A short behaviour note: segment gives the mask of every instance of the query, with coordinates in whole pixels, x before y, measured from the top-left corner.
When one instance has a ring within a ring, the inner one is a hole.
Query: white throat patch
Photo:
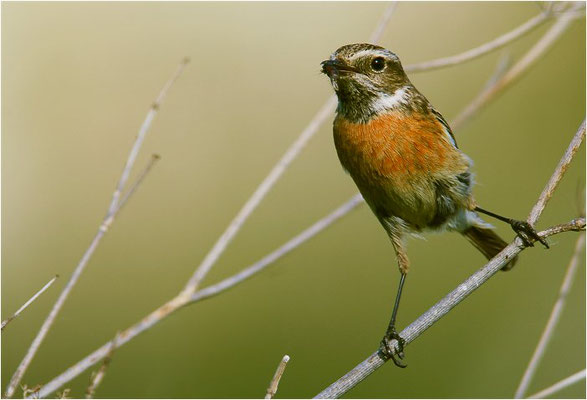
[[[406,87],[403,87],[396,90],[392,95],[386,94],[381,94],[372,102],[371,107],[373,110],[377,112],[394,109],[395,108],[402,104],[406,104],[409,98],[409,94],[406,89]]]

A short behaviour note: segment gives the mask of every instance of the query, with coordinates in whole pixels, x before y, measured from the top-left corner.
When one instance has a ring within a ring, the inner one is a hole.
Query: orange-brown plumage
[[[350,174],[369,204],[373,209],[391,216],[400,217],[415,230],[420,230],[431,222],[437,213],[435,181],[439,179],[449,180],[454,176],[466,172],[469,167],[468,159],[451,143],[441,123],[431,116],[407,114],[403,111],[391,111],[363,123],[354,123],[339,114],[334,121],[334,141],[339,158],[343,166]],[[474,203],[468,197],[455,194],[454,198],[460,200],[467,209]]]

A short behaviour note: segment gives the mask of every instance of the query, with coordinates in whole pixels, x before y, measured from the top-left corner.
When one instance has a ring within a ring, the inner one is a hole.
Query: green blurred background
[[[340,45],[366,40],[387,4],[378,3],[2,3],[2,315],[5,319],[56,273],[63,278],[2,333],[2,391],[100,223],[130,147],[149,105],[183,56],[193,59],[169,94],[144,145],[137,166],[144,165],[152,152],[163,157],[109,231],[59,316],[23,382],[31,386],[46,382],[176,294],[248,197],[331,93],[327,79],[319,73],[319,63]],[[282,355],[292,356],[276,397],[312,397],[375,350],[388,321],[399,275],[389,240],[365,205],[252,279],[218,297],[184,308],[117,351],[97,397],[262,397]],[[512,397],[551,309],[577,236],[566,234],[552,238],[549,252],[539,247],[526,251],[514,271],[496,276],[407,348],[408,369],[386,365],[346,395],[350,397]],[[522,79],[456,134],[460,148],[475,160],[476,196],[482,206],[514,217],[525,218],[583,118],[585,109],[585,20],[575,22],[558,43]],[[339,164],[332,144],[330,118],[255,212],[204,282],[208,286],[254,262],[348,199],[357,190]],[[464,51],[510,30],[540,12],[537,3],[418,3],[400,3],[382,41],[408,64]],[[409,241],[412,266],[399,315],[399,328],[408,324],[486,262],[467,241],[451,233]],[[555,336],[528,392],[533,393],[585,367],[585,271],[584,257]],[[458,66],[411,75],[413,82],[448,119],[453,118],[484,86],[503,50]],[[583,147],[537,226],[543,228],[578,215],[578,189],[585,181]],[[506,48],[514,59],[522,55],[547,29],[548,23]],[[83,396],[90,371],[68,384],[74,397]],[[559,397],[585,397],[583,381],[559,393]],[[498,232],[509,240],[514,237],[508,226],[497,225]]]

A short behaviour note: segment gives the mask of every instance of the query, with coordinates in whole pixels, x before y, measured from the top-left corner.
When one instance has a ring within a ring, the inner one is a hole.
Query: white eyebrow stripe
[[[377,55],[385,57],[388,53],[386,51],[374,49],[369,49],[367,50],[363,50],[359,51],[351,56],[350,59],[351,60],[357,59],[367,55]]]

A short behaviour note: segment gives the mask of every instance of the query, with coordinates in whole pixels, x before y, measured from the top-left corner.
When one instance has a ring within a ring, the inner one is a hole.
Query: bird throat
[[[381,115],[393,110],[408,112],[412,110],[412,99],[415,97],[412,85],[407,85],[394,88],[394,90],[386,91],[375,90],[361,85],[346,85],[339,83],[336,91],[339,101],[337,111],[338,114],[353,123],[367,123],[377,116]]]

